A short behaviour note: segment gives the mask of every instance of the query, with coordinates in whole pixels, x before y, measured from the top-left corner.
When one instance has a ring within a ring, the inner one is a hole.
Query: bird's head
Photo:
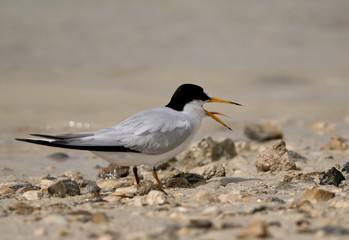
[[[186,105],[193,102],[199,104],[204,112],[204,114],[212,118],[224,126],[231,130],[232,129],[217,117],[214,115],[220,115],[227,116],[223,114],[216,112],[210,112],[204,109],[203,106],[206,103],[210,103],[215,102],[232,104],[242,106],[241,104],[213,97],[211,97],[206,93],[202,87],[192,84],[184,84],[179,86],[173,95],[170,101],[166,106],[173,109],[177,111],[183,111]]]

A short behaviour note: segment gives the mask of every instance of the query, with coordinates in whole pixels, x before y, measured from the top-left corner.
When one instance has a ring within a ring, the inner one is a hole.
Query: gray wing
[[[48,138],[50,140],[38,139],[16,139],[19,140],[44,145],[65,148],[85,150],[95,151],[128,152],[140,152],[148,154],[160,154],[173,149],[179,145],[191,134],[193,130],[189,120],[183,114],[180,118],[178,112],[168,108],[160,108],[141,112],[127,119],[118,125],[93,132],[70,134],[53,135],[33,134],[33,136]]]
[[[97,132],[94,137],[86,137],[90,139],[95,138],[96,143],[100,144],[113,143],[135,151],[150,154],[160,154],[173,149],[186,140],[192,132],[193,128],[188,119],[183,115],[183,117],[179,117],[177,112],[168,108],[160,108],[141,112],[127,119],[115,127],[107,129],[103,129]]]

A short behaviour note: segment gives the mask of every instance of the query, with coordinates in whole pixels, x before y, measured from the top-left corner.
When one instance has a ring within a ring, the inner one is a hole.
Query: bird
[[[202,107],[206,103],[225,103],[243,106],[239,103],[212,97],[201,87],[194,84],[187,83],[181,85],[176,89],[169,102],[166,106],[143,111],[139,112],[123,121],[117,125],[95,131],[67,134],[58,134],[54,135],[42,134],[30,134],[33,138],[15,138],[19,141],[54,147],[79,150],[86,150],[107,161],[122,166],[132,166],[133,173],[138,186],[140,182],[137,171],[137,167],[141,165],[150,165],[152,168],[152,174],[159,188],[163,190],[164,188],[157,175],[156,170],[156,165],[161,162],[171,159],[186,149],[201,126],[202,119],[208,116],[212,118],[230,130],[233,130],[217,117],[214,115],[226,115],[216,112],[209,112]]]

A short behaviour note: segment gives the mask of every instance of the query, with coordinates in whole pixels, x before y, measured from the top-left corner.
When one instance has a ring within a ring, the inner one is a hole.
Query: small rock
[[[307,182],[309,183],[314,181],[314,177],[320,175],[324,174],[324,172],[312,172],[310,173],[305,173],[307,174],[301,173],[297,173],[290,176],[291,175],[286,175],[283,180],[283,182]]]
[[[57,152],[52,154],[51,154],[48,156],[47,157],[53,160],[58,161],[64,161],[70,158],[71,157],[67,154],[63,152]]]
[[[215,201],[215,199],[212,195],[205,191],[199,191],[195,196],[195,200],[198,202],[206,202],[211,203]]]
[[[137,191],[136,190],[136,195],[141,196],[146,195],[152,191],[152,190],[163,191],[157,184],[149,180],[143,180],[143,181],[136,185]]]
[[[121,166],[114,164],[110,163],[107,168],[101,168],[98,174],[98,177],[104,179],[119,179],[119,178],[128,176],[129,172],[129,167],[127,166]]]
[[[252,222],[245,228],[245,230],[237,236],[239,239],[254,238],[265,238],[270,236],[269,232],[268,234],[267,226],[265,222],[261,220],[256,220]]]
[[[168,187],[190,187],[191,184],[190,184],[188,180],[185,179],[187,178],[181,177],[177,177],[175,178],[168,179],[167,178],[165,186],[166,185]]]
[[[84,188],[87,193],[99,193],[101,189],[98,186],[95,181],[88,180],[87,184],[86,184],[85,188]]]
[[[225,168],[220,164],[216,162],[214,162],[203,166],[202,167],[194,168],[191,172],[196,174],[201,175],[207,180],[208,180],[214,177],[223,177],[226,175],[225,170]]]
[[[8,187],[10,188],[16,192],[20,189],[28,187],[31,187],[31,184],[25,183],[27,184],[18,184]],[[29,189],[32,190],[34,189]]]
[[[59,197],[64,197],[67,195],[71,196],[80,195],[80,190],[79,185],[75,181],[68,179],[64,180],[62,180],[49,187],[48,190],[49,193],[55,195]]]
[[[211,206],[206,208],[200,213],[205,216],[210,216],[214,217],[217,216],[223,212],[217,207],[215,206]]]
[[[118,180],[108,179],[104,180],[98,181],[97,182],[98,187],[104,191],[113,191],[118,188],[122,185]]]
[[[185,166],[190,168],[198,166],[202,166],[209,163],[216,161],[223,157],[227,159],[231,159],[237,155],[235,148],[234,142],[230,138],[214,140],[210,137],[206,137],[200,141],[192,144],[187,150],[176,156],[176,159]]]
[[[40,187],[42,193],[47,193],[48,191],[48,187],[49,187],[55,183],[54,181],[46,179],[42,179],[40,183],[36,185],[39,187]]]
[[[334,167],[333,167],[325,173],[320,180],[320,185],[333,185],[338,187],[340,183],[344,180],[345,180],[345,178],[341,172],[339,171]]]
[[[197,183],[205,181],[204,177],[200,175],[193,173],[185,173],[177,169],[176,169],[172,171],[162,180],[164,181],[166,186],[169,187],[190,187],[193,185],[197,184]],[[188,181],[189,185],[187,183]]]
[[[146,202],[150,205],[162,205],[168,203],[166,194],[164,192],[155,190],[151,190],[147,196],[146,198]]]
[[[69,222],[87,222],[91,221],[92,217],[92,213],[88,211],[84,210],[75,210],[77,211],[73,211],[68,214],[67,218]]]
[[[37,237],[42,237],[46,235],[47,233],[45,229],[46,228],[39,228],[35,230],[34,233]]]
[[[51,214],[53,215],[49,215],[42,219],[43,223],[51,225],[66,225],[67,223],[67,218],[61,215],[55,214]]]
[[[212,222],[210,220],[204,219],[190,219],[189,224],[188,222],[188,227],[191,228],[208,228],[212,227]]]
[[[31,185],[33,184],[28,184],[23,187],[18,189],[16,192],[17,193],[21,194],[26,192],[29,191],[33,191],[38,190],[41,188]]]
[[[269,147],[259,155],[257,157],[255,164],[257,171],[264,171],[262,172],[271,171],[283,171],[294,170],[296,169],[296,165],[291,159],[286,148],[286,145],[284,141],[280,140],[275,142]]]
[[[111,195],[123,197],[127,197],[131,198],[135,196],[137,192],[137,186],[135,185],[131,185],[133,186],[125,187],[121,187],[115,190],[115,192]]]
[[[345,163],[342,167],[341,172],[345,172],[345,173],[349,174],[349,162]]]
[[[312,188],[314,189],[308,189],[304,195],[302,196],[301,201],[309,201],[313,203],[328,201],[328,200],[333,198],[335,197],[335,193],[330,192],[320,189]]]
[[[296,223],[297,228],[297,232],[302,233],[310,233],[313,231],[310,228],[310,222],[308,220],[300,219],[302,220],[298,220]]]
[[[46,179],[42,179],[40,183],[37,185],[42,188],[42,187],[46,187],[47,188],[55,183],[53,180]]]
[[[26,199],[31,201],[32,200],[37,200],[41,199],[42,195],[42,193],[38,191],[34,190],[30,190],[32,191],[28,191],[23,194],[23,197]]]
[[[9,208],[10,211],[14,211],[16,214],[21,215],[27,215],[31,214],[34,210],[35,209],[31,206],[25,203],[21,202],[16,202],[12,204],[11,204]]]
[[[268,197],[264,200],[267,202],[277,202],[275,203],[285,204],[285,201],[277,197]]]
[[[319,228],[314,231],[321,232],[325,233],[323,234],[326,235],[335,235],[340,236],[345,235],[349,235],[349,229],[344,228],[340,226],[326,226]]]
[[[11,195],[15,194],[15,191],[12,189],[5,186],[0,186],[0,196]]]
[[[323,135],[324,133],[333,132],[335,129],[336,131],[336,126],[326,121],[321,121],[314,123],[312,126],[312,127],[318,134]]]
[[[94,213],[92,216],[92,222],[95,223],[106,223],[108,222],[108,218],[106,214],[102,212],[98,212],[100,213]]]
[[[83,180],[83,176],[82,175],[79,171],[73,170],[68,170],[64,172],[61,176],[62,177],[66,177],[72,180],[76,181]]]
[[[260,142],[277,139],[281,139],[283,138],[283,134],[282,133],[275,123],[269,122],[262,122],[264,123],[256,124],[249,124],[245,127],[244,132],[247,137],[252,140]]]
[[[330,143],[329,143],[319,149],[323,151],[332,150],[348,150],[349,148],[349,146],[346,139],[337,136],[333,136],[331,139]]]

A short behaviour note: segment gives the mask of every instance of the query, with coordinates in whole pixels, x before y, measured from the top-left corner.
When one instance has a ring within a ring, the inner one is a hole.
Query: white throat
[[[196,100],[195,100],[186,104],[183,110],[184,113],[188,114],[193,117],[201,120],[206,116],[207,116],[205,112],[202,107],[202,106],[204,103],[204,101]]]

